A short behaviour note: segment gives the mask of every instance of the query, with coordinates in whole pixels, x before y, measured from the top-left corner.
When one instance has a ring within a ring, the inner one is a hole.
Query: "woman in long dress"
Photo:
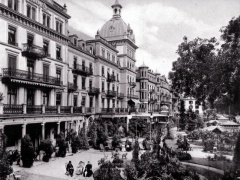
[[[80,161],[77,167],[76,171],[76,175],[82,175],[84,171],[85,163],[82,161]]]

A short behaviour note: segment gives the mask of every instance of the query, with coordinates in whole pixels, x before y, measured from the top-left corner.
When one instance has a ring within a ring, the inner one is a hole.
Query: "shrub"
[[[79,133],[79,141],[80,139],[79,149],[88,150],[91,142],[91,145],[93,144],[92,141],[92,139],[90,143],[89,141],[88,143],[88,139],[84,128],[82,128]]]
[[[132,162],[134,162],[136,167],[139,161],[139,144],[137,138],[135,141],[134,148],[132,154],[133,158],[132,156]]]
[[[22,156],[23,167],[27,167],[29,168],[33,165],[34,153],[33,143],[32,142],[29,135],[25,135],[23,139],[22,137],[21,144],[21,158]]]
[[[45,151],[45,154],[43,158],[43,161],[48,162],[51,157],[52,153],[54,152],[53,147],[51,140],[47,139],[46,140],[42,140],[39,146],[39,150]]]
[[[192,158],[190,154],[185,152],[178,152],[177,154],[177,158],[181,161],[187,160],[191,160]]]
[[[116,134],[115,134],[112,139],[112,146],[114,149],[120,146],[121,142],[120,136]]]
[[[233,161],[234,165],[234,169],[240,171],[240,134],[239,132],[238,137],[236,143],[236,145],[234,151]]]
[[[0,132],[0,145],[1,143],[0,150],[0,179],[5,180],[7,176],[8,175],[12,173],[13,171],[13,169],[12,169],[8,160],[8,156],[6,150],[5,152],[6,148],[6,137],[2,132],[1,130]]]
[[[55,155],[58,157],[65,157],[66,155],[66,150],[68,146],[66,141],[64,137],[64,135],[61,131],[61,133],[57,135],[56,142],[56,143],[59,148],[59,150],[57,154]]]
[[[76,134],[73,138],[72,136],[71,145],[72,149],[72,153],[76,153],[78,150],[80,146],[80,140],[78,136]]]

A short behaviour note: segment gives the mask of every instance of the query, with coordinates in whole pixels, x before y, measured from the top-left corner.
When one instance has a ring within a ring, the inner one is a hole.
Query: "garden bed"
[[[186,162],[202,165],[211,167],[222,170],[228,170],[232,169],[233,165],[232,162],[226,161],[217,161],[219,160],[212,161],[205,158],[200,158],[192,157],[192,159],[191,160],[183,161]]]

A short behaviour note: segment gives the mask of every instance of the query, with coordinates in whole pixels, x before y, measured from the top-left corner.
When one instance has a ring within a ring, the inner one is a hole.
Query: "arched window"
[[[117,13],[117,8],[114,9],[115,13],[116,15]]]

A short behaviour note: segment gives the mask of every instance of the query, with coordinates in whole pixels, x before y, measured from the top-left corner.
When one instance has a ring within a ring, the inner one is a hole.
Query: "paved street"
[[[33,167],[29,169],[20,167],[16,165],[13,165],[14,172],[19,171],[24,171],[28,173],[46,176],[50,176],[53,177],[63,179],[78,179],[81,177],[76,175],[72,177],[70,177],[65,175],[66,170],[65,167],[65,163],[72,161],[72,163],[75,169],[79,161],[84,161],[86,164],[88,160],[92,163],[93,167],[93,171],[97,169],[98,167],[98,160],[99,160],[104,157],[104,154],[107,155],[109,160],[111,159],[111,152],[107,152],[103,153],[98,150],[90,149],[90,150],[81,152],[73,155],[72,156],[68,156],[64,158],[58,158],[50,160],[51,161],[47,163],[43,162],[35,162]],[[132,152],[128,152],[127,158],[129,161],[132,157]],[[125,152],[120,152],[120,154],[121,154]],[[50,180],[54,180],[56,179],[52,179]]]

